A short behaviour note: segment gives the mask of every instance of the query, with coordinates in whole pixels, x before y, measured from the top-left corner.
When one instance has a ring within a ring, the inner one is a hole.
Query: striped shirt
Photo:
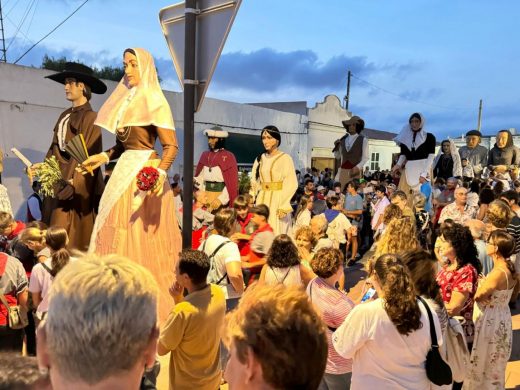
[[[321,314],[323,320],[328,327],[327,331],[328,353],[326,368],[325,372],[331,374],[342,374],[352,372],[352,360],[341,357],[336,351],[332,343],[332,332],[341,325],[355,305],[350,298],[338,290],[325,283],[321,278],[317,277],[310,282],[307,288],[307,293],[314,305]]]
[[[520,251],[520,219],[515,213],[510,223],[506,228],[507,232],[513,236],[515,245],[514,250],[514,254],[518,254]]]

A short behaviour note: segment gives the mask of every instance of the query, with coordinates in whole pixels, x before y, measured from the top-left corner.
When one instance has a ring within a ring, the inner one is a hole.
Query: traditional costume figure
[[[489,151],[488,162],[488,168],[496,174],[502,174],[504,179],[510,180],[510,176],[509,173],[520,164],[520,149],[513,144],[513,136],[509,130],[500,130],[496,137],[496,142],[493,148]]]
[[[65,150],[67,143],[78,134],[83,134],[89,156],[102,152],[102,141],[100,128],[94,124],[96,116],[89,103],[91,93],[104,94],[107,89],[106,85],[94,76],[92,68],[76,63],[66,63],[64,71],[45,77],[65,85],[66,99],[72,102],[72,107],[63,112],[58,119],[54,129],[52,143],[46,157],[55,156],[60,167],[62,177],[68,184],[55,190],[55,197],[48,197],[44,200],[43,209],[43,221],[50,226],[61,227],[67,230],[70,248],[86,251],[88,247],[96,215],[95,211],[104,186],[101,170],[97,169],[91,174],[83,175],[74,169],[79,163],[69,155]]]
[[[125,50],[124,57],[125,76],[100,110],[96,124],[116,134],[116,145],[105,152],[91,157],[83,163],[84,168],[95,167],[114,159],[118,160],[101,199],[98,215],[90,243],[89,251],[101,255],[116,253],[127,257],[149,269],[154,275],[159,285],[159,315],[161,322],[165,320],[171,308],[171,298],[168,291],[174,277],[175,266],[181,246],[181,237],[175,215],[173,195],[166,177],[166,172],[176,157],[178,149],[171,110],[159,84],[153,59],[149,52],[138,48]],[[158,183],[152,190],[147,192],[142,203],[135,200],[140,198],[135,176],[146,166],[156,167],[160,173]],[[158,137],[163,147],[163,154],[161,159],[153,148]]]
[[[412,194],[420,192],[420,183],[419,179],[421,172],[431,172],[433,160],[435,155],[436,140],[434,134],[426,132],[425,119],[420,113],[415,113],[410,116],[409,123],[405,125],[399,134],[394,140],[400,147],[400,155],[396,165],[392,169],[392,173],[396,173],[397,171],[401,171],[401,177],[399,183],[399,189],[404,191],[411,202],[413,198]]]
[[[440,177],[446,180],[451,177],[462,177],[462,166],[461,159],[456,146],[453,140],[445,140],[441,142],[441,147],[433,162],[433,177],[436,178]]]
[[[265,204],[269,209],[269,214],[268,223],[274,231],[275,235],[282,234],[289,234],[292,224],[291,217],[292,211],[291,200],[298,187],[293,161],[290,155],[282,152],[278,149],[281,141],[281,136],[279,130],[274,126],[266,126],[261,133],[262,142],[266,151],[257,157],[254,162],[252,170],[251,187],[250,193],[255,200],[255,205]]]
[[[333,150],[335,157],[339,162],[339,168],[334,181],[341,183],[341,189],[344,190],[347,183],[353,179],[362,177],[363,169],[364,164],[368,161],[369,157],[368,146],[368,139],[359,133],[364,129],[364,120],[357,116],[354,116],[347,120],[341,122],[347,131],[347,134],[335,142]]]
[[[195,173],[195,179],[201,190],[205,191],[208,203],[208,211],[215,211],[222,206],[232,206],[234,200],[238,194],[238,169],[236,159],[233,153],[224,149],[224,141],[228,136],[228,132],[217,126],[210,128],[203,131],[208,138],[208,145],[211,150],[203,152],[199,160]]]
[[[468,164],[472,167],[475,177],[480,177],[484,168],[488,165],[488,149],[480,144],[482,135],[480,131],[476,130],[471,130],[466,133],[466,146],[464,146],[459,149],[459,152],[461,159],[468,159]]]

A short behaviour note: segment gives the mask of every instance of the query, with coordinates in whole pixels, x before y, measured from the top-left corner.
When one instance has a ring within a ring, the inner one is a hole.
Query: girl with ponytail
[[[386,254],[376,258],[372,258],[367,265],[368,281],[376,291],[378,298],[355,307],[332,337],[334,348],[344,358],[353,359],[353,373],[351,389],[372,388],[403,388],[423,390],[429,390],[431,384],[427,377],[425,368],[426,356],[431,347],[430,328],[428,315],[423,304],[418,302],[413,281],[407,268],[397,256],[392,254]],[[438,317],[432,309],[436,333],[440,344],[443,344]]]
[[[65,229],[57,227],[52,227],[42,232],[41,235],[45,233],[43,238],[38,241],[31,234],[37,232],[27,232],[27,242],[36,249],[44,243],[45,247],[48,249],[49,257],[43,261],[34,266],[31,276],[29,286],[34,305],[36,308],[36,316],[39,320],[43,319],[48,309],[48,294],[55,276],[67,265],[70,260],[70,255],[66,247],[68,243],[68,235]]]

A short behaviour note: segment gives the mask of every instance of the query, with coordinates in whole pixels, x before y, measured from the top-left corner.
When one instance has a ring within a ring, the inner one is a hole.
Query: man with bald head
[[[455,222],[460,224],[464,224],[468,220],[475,218],[478,210],[476,207],[467,204],[467,194],[468,190],[463,187],[457,187],[454,192],[454,196],[455,200],[443,208],[439,218],[439,223],[443,223],[447,219],[451,219]]]

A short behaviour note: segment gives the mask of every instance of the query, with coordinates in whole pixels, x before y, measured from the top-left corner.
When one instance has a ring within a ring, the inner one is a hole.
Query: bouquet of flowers
[[[41,184],[41,192],[43,196],[55,197],[56,191],[63,187],[66,183],[62,176],[62,174],[57,160],[54,155],[46,159],[37,170],[37,175]]]
[[[145,191],[154,190],[156,185],[158,184],[159,177],[160,175],[158,170],[152,166],[148,166],[141,169],[137,175],[136,180],[137,186],[140,191]]]
[[[138,173],[136,177],[136,184],[138,189],[134,195],[134,199],[132,203],[132,210],[134,211],[138,210],[144,201],[148,191],[153,191],[159,183],[160,174],[158,170],[152,166],[148,166],[142,168]]]

